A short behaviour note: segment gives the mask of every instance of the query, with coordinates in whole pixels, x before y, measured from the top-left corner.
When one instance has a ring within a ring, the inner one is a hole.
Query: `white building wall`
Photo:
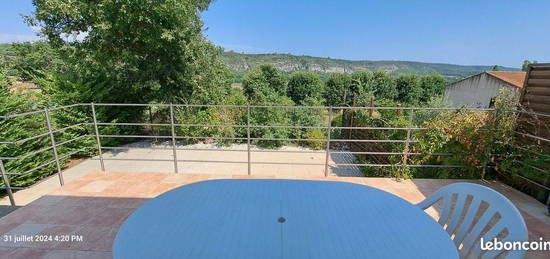
[[[489,108],[490,103],[492,98],[498,95],[501,88],[509,87],[518,92],[518,88],[499,79],[493,77],[485,73],[483,73],[448,85],[445,92],[445,98],[451,102],[455,107],[466,106],[472,108]]]

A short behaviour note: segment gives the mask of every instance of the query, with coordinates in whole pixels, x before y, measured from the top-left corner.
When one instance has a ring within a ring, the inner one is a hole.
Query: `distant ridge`
[[[371,61],[365,60],[357,61],[307,56],[299,56],[288,54],[246,54],[229,51],[222,53],[222,59],[227,66],[234,72],[245,72],[257,65],[257,64],[266,63],[272,64],[279,69],[286,72],[291,72],[301,70],[308,70],[322,73],[339,72],[351,73],[358,70],[383,70],[393,74],[409,73],[420,74],[429,74],[438,73],[446,77],[449,81],[453,81],[485,71],[491,70],[494,66],[470,66],[436,63],[428,63],[408,61]],[[521,71],[518,68],[504,67],[499,68],[504,71]]]

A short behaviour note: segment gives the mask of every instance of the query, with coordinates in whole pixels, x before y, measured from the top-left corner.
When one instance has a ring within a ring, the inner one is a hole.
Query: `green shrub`
[[[397,100],[401,102],[413,105],[418,105],[419,102],[423,95],[423,91],[420,78],[418,75],[412,74],[402,74],[397,76],[395,80],[396,88],[398,93],[397,96]]]
[[[307,137],[308,140],[322,139],[326,139],[326,136],[323,130],[319,129],[313,129],[308,132]],[[317,150],[321,150],[326,149],[326,142],[324,141],[308,141],[307,140],[306,145],[313,149]]]
[[[351,84],[351,75],[344,73],[331,73],[328,79],[325,84],[325,92],[324,97],[326,100],[326,105],[333,106],[343,106],[347,105],[351,103],[351,93],[349,92],[349,88]]]
[[[308,71],[299,71],[291,74],[289,79],[288,86],[288,95],[296,104],[301,105],[305,105],[304,102],[307,102],[307,98],[321,99],[324,93],[324,86],[318,74]]]
[[[44,112],[35,114],[0,120],[0,140],[10,142],[21,140],[48,132]],[[26,94],[16,93],[9,93],[6,87],[1,87],[0,92],[0,114],[5,115],[30,111],[50,106],[51,103],[46,102],[46,97],[39,93],[31,92]],[[0,157],[19,157],[52,146],[48,135],[17,144],[0,144]],[[46,150],[17,160],[9,160],[5,162],[5,167],[8,172],[21,173],[43,165],[54,160],[53,151]],[[49,115],[53,129],[59,129],[86,121],[86,119],[79,111],[69,108],[61,110],[51,111]],[[13,186],[26,186],[57,171],[55,163],[51,163],[23,176],[12,175],[8,176]],[[93,138],[86,137],[58,147],[57,150],[60,158],[84,147],[92,147],[95,142]],[[81,126],[53,134],[58,144],[89,133],[89,127]],[[93,150],[85,150],[73,156],[93,155]],[[62,167],[68,158],[60,161]]]
[[[296,126],[313,127],[326,126],[326,109],[307,109],[297,108],[290,110],[290,126]],[[291,129],[292,137],[299,139],[307,137],[309,133],[310,129],[304,128],[294,128],[296,129]],[[308,97],[302,103],[308,106],[322,106],[322,101],[316,98]]]
[[[253,100],[255,102],[262,102],[265,98],[267,96],[275,94],[285,96],[287,93],[287,86],[283,76],[274,66],[267,64],[261,64],[253,69],[244,77],[243,82],[243,90],[245,95],[249,100]]]
[[[266,108],[255,108],[251,109],[251,125],[272,126],[286,126],[291,125],[292,121],[291,117],[292,111],[291,109],[276,108]],[[257,138],[278,138],[287,139],[291,137],[292,130],[287,128],[261,128],[255,127],[251,129],[251,136]],[[266,101],[262,103],[262,105],[273,106],[277,105],[286,106],[290,106],[294,105],[291,99],[285,96],[281,96],[273,94],[266,97]],[[289,143],[285,140],[259,140],[254,143],[264,147],[274,148]]]

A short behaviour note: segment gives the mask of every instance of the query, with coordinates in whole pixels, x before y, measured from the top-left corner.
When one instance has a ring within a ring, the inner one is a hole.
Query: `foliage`
[[[0,89],[7,89],[7,88],[10,84],[10,82],[8,78],[8,68],[4,66],[0,66]]]
[[[387,73],[383,71],[378,70],[371,73],[369,78],[367,82],[367,89],[373,92],[375,97],[378,99],[385,99],[392,100],[396,98],[398,93],[397,92],[396,86],[394,82],[394,78]]]
[[[349,104],[351,99],[349,93],[348,95],[349,87],[351,84],[351,76],[347,74],[343,73],[331,73],[327,81],[326,80],[325,92],[324,97],[326,101],[326,105],[331,106],[344,106]]]
[[[8,114],[66,104],[96,102],[119,103],[161,103],[263,105],[270,106],[320,106],[324,104],[334,106],[351,105],[354,96],[356,106],[370,106],[370,100],[376,99],[376,106],[410,106],[447,107],[442,97],[448,79],[452,80],[491,68],[393,61],[351,61],[287,55],[247,55],[224,53],[205,39],[200,15],[208,6],[211,0],[122,1],[34,0],[35,14],[27,19],[30,24],[39,26],[47,42],[0,45],[0,114]],[[421,154],[417,156],[390,155],[387,159],[396,166],[378,170],[370,168],[367,174],[403,178],[424,176],[447,178],[479,178],[483,167],[490,165],[520,174],[519,163],[544,167],[549,161],[547,157],[528,157],[513,147],[514,114],[500,111],[490,114],[465,110],[441,112],[416,111],[411,126],[408,109],[400,111],[380,109],[353,111],[357,126],[388,127],[422,127],[428,129],[412,135],[414,142],[407,151]],[[289,143],[286,139],[298,138],[311,140],[326,139],[326,131],[315,127],[339,123],[343,118],[337,116],[330,122],[326,110],[315,109],[259,107],[250,109],[250,121],[252,138],[262,138],[252,144],[273,148]],[[200,141],[205,137],[243,138],[247,136],[247,108],[192,107],[175,107],[175,119],[178,124],[207,124],[207,126],[182,126],[176,128],[178,135],[191,137],[188,143]],[[165,105],[148,109],[140,107],[112,107],[96,106],[97,118],[100,122],[138,122],[169,123],[169,110]],[[9,176],[15,186],[27,185],[57,170],[50,150],[18,160],[5,162],[9,172],[23,172],[49,162],[43,167],[25,176]],[[43,113],[2,121],[0,125],[0,139],[11,142],[46,132]],[[51,112],[53,128],[61,128],[88,121],[91,116],[90,107],[76,107]],[[51,143],[48,135],[17,145],[0,145],[1,156],[15,157],[48,147]],[[170,127],[100,126],[100,134],[126,134],[150,132],[170,134]],[[14,75],[38,84],[44,93],[8,94],[8,75]],[[401,140],[408,136],[405,130],[364,131],[368,139]],[[54,134],[58,143],[89,134],[90,127],[79,126]],[[58,148],[60,156],[94,144],[94,138],[83,138]],[[423,171],[406,166],[406,164],[463,165],[465,169]],[[234,79],[220,58],[230,65],[240,62],[254,68],[246,74],[240,70]],[[510,96],[500,95],[494,103],[501,110],[515,107]],[[377,146],[389,152],[403,152],[405,144],[384,142]],[[326,149],[325,141],[306,141],[299,143],[315,149]],[[230,81],[243,82],[243,91],[230,88]],[[321,71],[336,71],[360,70],[352,74],[338,73],[328,74]],[[220,138],[217,143],[223,145],[242,142]],[[113,140],[103,139],[105,146],[122,144]],[[302,71],[289,74],[296,69],[310,70],[312,66],[321,72]],[[283,126],[309,126],[305,129],[274,127]],[[397,67],[390,73],[382,71],[389,66]],[[228,56],[241,59],[237,62],[227,60]],[[452,156],[432,155],[451,152]],[[238,127],[215,127],[224,124]],[[77,154],[93,155],[88,151]]]
[[[497,163],[495,167],[496,171],[502,174],[509,174],[512,176],[520,176],[525,177],[543,185],[547,185],[550,181],[550,155],[546,153],[535,145],[520,145],[506,153],[502,153],[502,155],[497,157],[496,162]],[[535,195],[540,197],[536,197],[543,202],[545,202],[547,198],[546,191],[542,192],[544,194],[536,193],[531,190],[534,196]],[[516,182],[515,185],[519,185],[520,182]]]
[[[392,100],[396,98],[397,94],[393,77],[384,71],[356,71],[351,75],[351,79],[347,74],[340,74],[338,73],[332,74],[326,84],[326,91],[325,95],[327,99],[327,104],[336,106],[353,105],[353,95],[360,99],[366,96],[374,96],[378,99],[385,99]],[[360,101],[356,101],[355,105],[359,105]]]
[[[398,101],[414,105],[418,104],[419,101],[422,96],[423,92],[420,78],[416,75],[412,74],[403,74],[398,76],[395,80],[396,88],[398,93],[397,98]]]
[[[276,108],[255,108],[251,109],[251,125],[270,126],[283,126],[292,125],[291,115],[292,111],[288,109]],[[286,139],[291,136],[292,130],[287,128],[259,127],[255,127],[251,129],[251,137],[255,138],[276,139]],[[268,106],[291,106],[295,104],[293,102],[289,97],[272,94],[267,96],[262,104]],[[272,148],[279,147],[289,142],[285,140],[258,140],[255,144],[266,147]]]
[[[291,124],[288,124],[294,126],[317,127],[322,126],[326,126],[324,109],[315,109],[317,108],[309,109],[305,109],[297,108],[291,110]],[[309,137],[314,129],[292,129],[292,137],[297,138],[305,138]],[[303,100],[302,104],[308,106],[320,106],[322,105],[321,101],[313,97],[309,97]],[[306,142],[302,144],[307,144]]]
[[[394,84],[395,79],[387,73],[383,71],[357,71],[352,74],[352,78],[351,91],[358,96],[373,96],[377,99],[385,99],[392,100],[397,97],[397,91],[395,83]]]
[[[256,102],[260,102],[270,95],[281,95],[286,96],[287,90],[286,83],[282,75],[273,65],[263,64],[256,67],[249,73],[244,77],[243,84],[243,90],[245,95],[248,99]]]
[[[438,177],[445,178],[477,178],[482,177],[485,171],[484,167],[493,163],[494,159],[493,154],[506,154],[513,144],[514,136],[513,132],[517,114],[508,111],[517,106],[517,99],[513,91],[509,89],[503,89],[495,99],[495,106],[496,110],[492,112],[465,110],[452,111],[444,112],[430,121],[423,122],[422,126],[429,129],[418,134],[418,143],[413,151],[425,154],[413,160],[417,164],[461,165],[465,168],[441,170]],[[452,153],[452,156],[434,156],[433,153]]]
[[[490,69],[493,71],[500,71],[501,70],[500,66],[496,65],[492,67],[494,68]]]
[[[0,114],[8,114],[67,104],[96,102],[117,103],[142,103],[161,102],[198,103],[202,104],[232,102],[230,86],[230,74],[219,58],[221,50],[206,40],[202,34],[203,24],[200,20],[200,13],[206,9],[210,0],[179,1],[173,0],[158,2],[149,0],[129,1],[120,1],[34,0],[36,9],[32,17],[25,17],[29,24],[38,26],[48,42],[42,42],[1,45],[1,73]],[[45,132],[44,114],[40,114],[1,121],[1,140],[14,141]],[[148,112],[144,107],[112,107],[96,106],[97,118],[99,122],[142,122]],[[54,128],[61,128],[88,121],[91,116],[90,106],[78,106],[51,112],[51,120]],[[32,150],[39,150],[51,144],[47,136],[18,145],[0,145],[2,156],[20,156]],[[19,160],[6,162],[7,169],[14,172],[22,172],[52,160],[50,150]],[[32,81],[40,87],[43,93],[8,93],[8,74]],[[227,120],[242,122],[241,113],[237,115],[219,110],[208,109],[196,114],[195,120],[219,121],[223,122]],[[26,185],[55,172],[55,162],[49,164],[23,177],[12,177],[14,185]],[[76,126],[54,134],[59,143],[90,132],[90,127]],[[130,126],[100,126],[100,134],[120,134],[146,131],[140,127]],[[78,147],[92,146],[94,139],[82,138],[59,147],[59,155],[65,155]],[[103,145],[119,144],[123,142],[103,139]],[[151,117],[167,113],[165,109],[156,109]],[[234,134],[229,132],[207,132],[211,134]],[[76,155],[91,155],[91,152],[80,152]]]
[[[413,125],[421,125],[425,122],[436,120],[442,111],[440,110],[415,110],[413,121]],[[452,104],[443,96],[437,96],[430,99],[422,106],[432,108],[453,108]]]
[[[24,43],[13,43],[11,47],[13,54],[10,64],[16,72],[12,75],[19,77],[24,78],[29,80],[37,76],[42,76],[45,74],[51,73],[62,69],[63,63],[59,57],[58,53],[45,42],[26,42]]]
[[[527,71],[529,66],[529,65],[533,64],[537,64],[539,62],[534,60],[533,61],[525,60],[524,60],[522,64],[522,71]]]
[[[326,142],[324,141],[310,141],[312,140],[325,139],[327,138],[324,132],[320,129],[314,129],[309,131],[306,137],[309,141],[306,142],[306,145],[313,149],[317,150],[321,150],[325,149]]]
[[[349,93],[350,91],[351,96],[358,95],[363,92],[370,92],[374,91],[371,89],[372,85],[368,85],[368,82],[370,78],[370,74],[368,71],[364,71],[360,70],[361,71],[356,71],[351,75],[352,79],[352,82],[349,88]]]
[[[195,124],[218,125],[238,125],[245,126],[247,123],[247,109],[230,107],[179,107],[175,109],[175,123],[182,124]],[[246,137],[246,127],[227,127],[205,126],[201,127],[193,126],[187,127],[176,127],[178,136],[201,137],[218,137],[229,138]],[[235,92],[230,95],[226,96],[220,104],[241,105],[246,105],[248,100],[239,92]],[[237,142],[233,140],[221,139],[216,139],[217,143],[223,145],[227,145]],[[196,143],[202,139],[188,139],[185,143]],[[193,116],[188,115],[193,114]]]
[[[463,165],[467,167],[452,171],[453,175],[449,175],[449,170],[444,172],[448,175],[443,174],[438,177],[445,178],[480,178],[482,169],[489,161],[489,151],[491,143],[488,132],[492,126],[488,123],[489,115],[485,112],[460,110],[458,111],[445,112],[435,120],[424,123],[423,126],[428,129],[421,132],[418,137],[419,142],[412,151],[424,154],[424,156],[416,157],[415,163],[418,164]],[[452,153],[452,156],[433,156],[432,153]]]
[[[496,130],[493,135],[494,145],[492,149],[492,153],[496,154],[492,161],[496,171],[501,174],[510,175],[514,177],[520,176],[525,177],[546,186],[550,183],[550,155],[543,145],[539,145],[527,141],[517,140],[514,136],[514,131],[521,131],[521,124],[516,124],[519,114],[512,112],[501,111],[504,107],[518,107],[518,99],[516,93],[510,89],[503,89],[497,98],[495,98],[495,107],[501,109],[496,112],[492,121]],[[550,131],[550,122],[541,119],[540,117],[525,114],[520,117],[525,123],[539,125],[541,130]],[[547,198],[546,191],[540,192],[536,192],[529,188],[532,195],[545,202]],[[517,182],[511,184],[522,189],[526,189]]]
[[[291,74],[288,83],[288,96],[297,104],[301,104],[308,98],[313,98],[318,99],[322,98],[324,91],[324,86],[318,75],[312,72],[306,71],[299,71]]]
[[[431,75],[427,75],[423,76],[420,80],[420,86],[422,90],[422,93],[419,99],[420,103],[427,103],[431,99],[435,97],[443,95],[444,92],[447,85],[447,81],[443,76],[436,74]]]
[[[5,167],[8,172],[21,173],[40,166],[42,167],[28,174],[20,176],[10,175],[10,181],[13,186],[27,186],[35,181],[55,172],[56,165],[52,162],[54,158],[52,150],[45,150],[32,155],[26,155],[33,151],[37,151],[51,146],[49,134],[42,137],[36,138],[16,144],[0,144],[0,153],[2,157],[20,157],[19,159],[5,161]],[[25,139],[48,132],[44,113],[35,114],[0,120],[0,137],[3,141],[12,142]],[[36,109],[52,106],[47,97],[39,93],[31,92],[25,94],[21,93],[10,93],[4,83],[0,88],[0,114],[4,115],[24,112]],[[70,110],[57,110],[50,112],[50,118],[53,129],[59,129],[84,122],[81,112]],[[86,126],[77,126],[67,130],[61,131],[54,134],[57,143],[63,143],[88,133]],[[89,138],[82,138],[57,147],[60,158],[71,152],[75,152],[83,147],[90,146],[93,140]],[[76,154],[83,155],[91,155],[90,151],[83,151]],[[67,160],[65,158],[60,161],[62,167]]]
[[[71,0],[34,0],[36,10],[33,17],[27,17],[29,24],[41,27],[41,32],[55,50],[60,52],[70,72],[65,74],[72,82],[85,82],[94,86],[85,88],[83,95],[93,97],[87,101],[106,102],[147,103],[152,102],[193,102],[194,97],[201,101],[210,100],[204,96],[213,93],[221,97],[229,90],[229,73],[218,58],[220,50],[216,48],[203,37],[200,13],[208,7],[209,0],[180,1],[170,0],[160,3],[148,0],[132,1],[116,1],[104,0],[91,2]],[[114,114],[116,111],[105,111]]]
[[[527,162],[540,168],[546,168],[542,165],[548,158],[527,156],[516,147],[515,138],[513,133],[516,126],[517,114],[509,111],[517,107],[517,97],[513,90],[503,89],[495,99],[495,111],[480,111],[464,109],[454,110],[414,110],[412,124],[409,120],[410,111],[404,110],[399,111],[382,109],[373,111],[359,110],[354,112],[355,122],[353,126],[386,127],[404,128],[411,126],[425,129],[410,132],[414,142],[410,144],[408,152],[416,153],[405,158],[401,155],[389,155],[379,158],[395,166],[388,168],[370,168],[363,171],[369,175],[376,176],[391,176],[401,178],[415,177],[420,178],[491,178],[496,176],[487,173],[492,168],[506,170],[521,163]],[[406,130],[357,130],[354,134],[366,139],[397,140],[406,140]],[[369,145],[388,152],[403,153],[406,146],[402,143],[374,143]],[[442,108],[449,107],[448,103],[441,97],[430,99],[427,103],[427,107]],[[462,166],[462,168],[422,168],[410,167],[410,165],[422,165]],[[396,102],[389,100],[381,100],[378,106],[397,106]],[[368,96],[359,98],[359,105],[364,105]],[[550,182],[550,176],[543,176],[542,182]],[[365,163],[373,162],[361,157]],[[522,166],[522,171],[528,171],[526,166]]]
[[[359,110],[354,112],[355,122],[353,126],[375,127],[395,127],[400,128],[409,126],[408,116],[405,111],[401,111],[380,109],[372,111],[368,110]],[[406,138],[406,132],[402,130],[356,130],[352,135],[359,136],[364,139],[383,140],[402,140]],[[410,176],[408,169],[401,166],[395,166],[391,167],[373,168],[363,170],[363,172],[375,176],[388,176],[404,178],[409,178]],[[383,142],[381,143],[366,143],[370,148],[376,148],[390,152],[403,152],[404,148],[403,143],[395,143]],[[383,157],[385,162],[392,164],[402,164],[402,157],[397,155]],[[397,105],[394,101],[388,100],[380,100],[380,106],[394,107]],[[360,100],[365,100],[368,98],[360,98]],[[368,162],[368,161],[361,157],[363,161]]]

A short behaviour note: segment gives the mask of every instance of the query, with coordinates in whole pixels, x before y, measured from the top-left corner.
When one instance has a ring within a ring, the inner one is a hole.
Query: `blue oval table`
[[[113,258],[235,258],[239,259],[250,258],[451,258],[458,258],[458,254],[452,241],[443,229],[426,213],[412,204],[396,196],[374,188],[351,183],[324,181],[284,180],[233,180],[229,179],[199,182],[183,186],[163,194],[145,203],[126,220],[117,234],[113,247]]]

